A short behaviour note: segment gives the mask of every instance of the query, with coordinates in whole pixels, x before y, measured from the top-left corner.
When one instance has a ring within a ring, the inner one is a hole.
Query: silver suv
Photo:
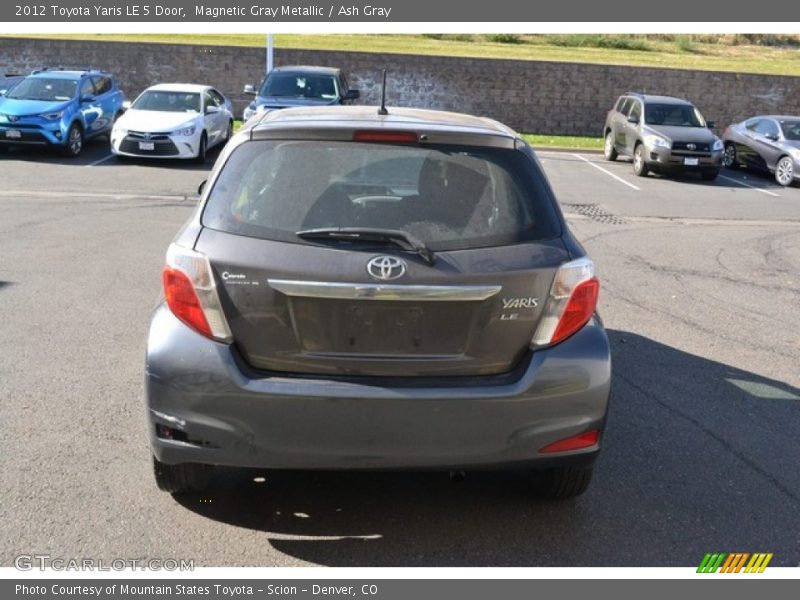
[[[704,180],[714,180],[719,173],[723,152],[723,143],[711,130],[714,126],[714,122],[707,122],[695,106],[686,100],[665,96],[656,96],[630,92],[621,96],[607,115],[604,127],[604,155],[606,160],[613,161],[620,155],[632,157],[634,173],[639,176],[647,176],[649,172],[667,173],[699,173]]]
[[[512,130],[491,120],[443,112],[391,108],[386,116],[371,107],[285,108],[251,120],[227,145],[213,169],[196,212],[169,247],[163,272],[164,299],[153,315],[146,355],[146,395],[156,479],[160,488],[175,493],[205,486],[213,465],[287,469],[352,469],[524,467],[532,470],[536,491],[549,498],[565,498],[582,493],[588,485],[606,419],[611,377],[609,343],[596,310],[599,287],[594,264],[570,232],[532,149]]]

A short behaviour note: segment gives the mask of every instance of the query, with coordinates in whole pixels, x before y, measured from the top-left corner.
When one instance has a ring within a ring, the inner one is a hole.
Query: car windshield
[[[706,127],[705,121],[700,113],[694,106],[687,104],[677,104],[647,103],[645,106],[645,123],[652,125],[657,125],[683,127]]]
[[[430,146],[425,147],[326,141],[252,141],[239,146],[229,158],[213,188],[202,217],[203,225],[217,230],[254,237],[308,244],[295,234],[312,229],[348,227],[400,231],[410,234],[433,250],[456,249],[510,244],[525,240],[551,238],[561,233],[549,190],[535,163],[520,151],[480,147]]]
[[[199,113],[201,108],[201,99],[199,93],[189,93],[176,91],[162,90],[156,91],[153,90],[144,92],[131,106],[132,109],[142,110],[168,112],[194,112]]]
[[[78,82],[74,80],[54,78],[28,77],[17,84],[7,93],[7,98],[23,100],[60,101],[65,101],[74,98],[77,90]]]
[[[319,99],[331,100],[337,97],[335,77],[328,75],[321,75],[304,73],[272,72],[267,78],[259,93],[262,97],[285,97]]]
[[[781,121],[780,123],[783,134],[786,140],[793,141],[800,141],[800,119],[798,120],[789,120]]]

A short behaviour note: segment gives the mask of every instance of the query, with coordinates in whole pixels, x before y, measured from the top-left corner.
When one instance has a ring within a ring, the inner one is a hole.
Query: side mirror
[[[627,122],[634,124],[638,124],[639,122],[639,118],[634,115],[629,115],[627,118]]]
[[[203,192],[207,182],[207,180],[203,180],[199,185],[197,191],[198,195],[202,195]]]
[[[205,109],[205,113],[208,114],[215,114],[219,112],[220,110],[218,106],[214,105],[207,105]]]
[[[708,128],[711,129],[712,129],[716,127],[716,125],[715,121],[707,121],[706,123]]]
[[[252,84],[248,84],[244,86],[243,93],[247,95],[251,95],[254,96],[256,95],[256,91],[253,85]]]
[[[344,96],[343,100],[355,100],[359,98],[360,98],[360,91],[356,89],[349,89]]]
[[[779,140],[779,136],[778,135],[773,133],[768,133],[770,134],[765,134],[765,136],[764,137],[772,141],[777,141]]]
[[[86,95],[81,97],[80,102],[83,103],[87,103],[92,102],[96,99],[94,95]]]
[[[7,91],[6,89],[0,89],[0,97],[5,96],[5,95]]]
[[[126,112],[130,109],[131,105],[132,104],[130,100],[126,100],[122,103],[121,108],[122,112]]]

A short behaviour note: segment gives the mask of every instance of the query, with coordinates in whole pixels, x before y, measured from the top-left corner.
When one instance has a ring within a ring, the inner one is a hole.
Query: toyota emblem
[[[688,143],[687,145],[687,149],[691,150],[695,150],[697,148],[696,144],[692,143]]]
[[[386,281],[397,279],[404,275],[406,271],[406,263],[402,260],[396,257],[390,256],[376,256],[367,263],[367,271],[373,278]]]

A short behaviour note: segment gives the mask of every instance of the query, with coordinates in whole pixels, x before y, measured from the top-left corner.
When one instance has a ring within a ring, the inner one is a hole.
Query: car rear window
[[[202,215],[203,226],[235,234],[308,244],[294,234],[299,231],[318,228],[351,227],[401,230],[416,236],[434,250],[460,249],[509,244],[526,240],[552,238],[561,233],[549,190],[536,164],[520,151],[480,147],[434,146],[409,146],[327,141],[253,141],[242,144],[231,154],[214,185]]]

